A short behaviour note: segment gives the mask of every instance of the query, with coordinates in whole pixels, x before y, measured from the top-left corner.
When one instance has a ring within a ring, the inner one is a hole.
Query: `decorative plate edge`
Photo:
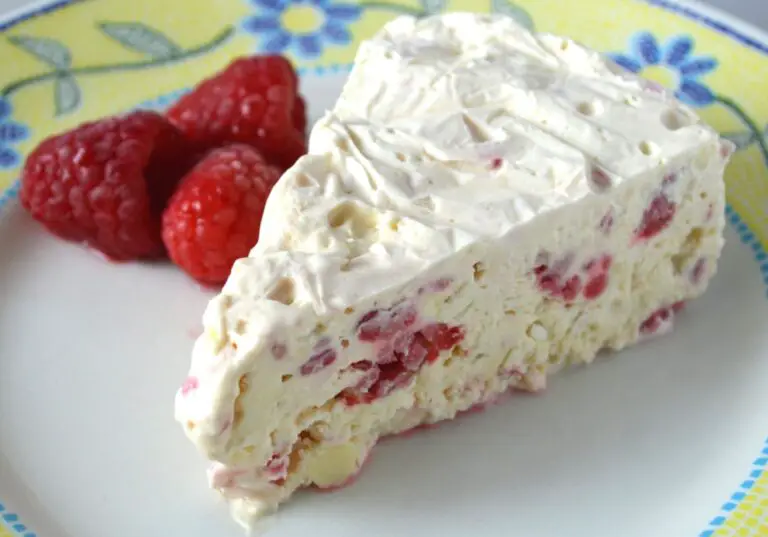
[[[738,488],[720,508],[720,513],[709,522],[708,528],[700,533],[698,537],[715,537],[717,531],[726,526],[734,527],[729,522],[732,514],[744,506],[757,483],[768,480],[768,438],[766,438],[763,449],[756,459],[752,462],[750,471],[747,478],[740,484]],[[768,264],[764,260],[761,264],[761,270],[764,280],[768,282]],[[755,499],[761,503],[754,507],[758,517],[762,509],[761,505],[768,502],[768,500],[759,498]],[[768,525],[752,528],[756,532],[766,531]],[[756,251],[755,243],[742,238],[743,242],[752,246]],[[764,259],[767,257],[761,246],[755,255],[762,254]],[[741,220],[734,212],[728,216],[732,219]],[[754,533],[755,537],[762,537],[767,533]],[[756,524],[763,522],[756,518],[752,518]],[[738,526],[735,531],[746,526]]]
[[[36,533],[30,531],[28,527],[21,522],[19,515],[8,510],[4,504],[0,503],[0,519],[10,531],[14,532],[22,537],[37,537]],[[3,526],[0,526],[0,530],[2,530]]]
[[[30,6],[24,6],[12,11],[4,16],[0,17],[0,31],[6,30],[20,23],[40,15],[53,12],[68,5],[76,3],[84,0],[41,0]]]
[[[768,44],[763,42],[766,32],[753,25],[715,7],[699,5],[695,7],[684,3],[691,0],[686,0],[682,3],[674,0],[638,0],[638,1],[682,15],[691,20],[702,24],[718,32],[725,34],[739,42],[764,53],[768,54]],[[740,26],[759,38],[746,35],[746,31],[734,29],[732,25]],[[712,17],[709,13],[722,18],[725,23]]]
[[[708,27],[768,56],[768,46],[757,37],[747,36],[745,31],[732,28],[735,24],[758,36],[765,36],[764,32],[747,22],[735,18],[729,14],[708,6],[694,6],[672,0],[637,0],[643,3],[675,13]],[[699,537],[714,537],[717,531],[728,524],[731,515],[742,506],[756,483],[768,476],[768,437],[760,454],[753,462],[747,478],[720,508],[718,515],[711,519],[707,529],[699,533]],[[756,234],[731,206],[726,205],[726,218],[737,233],[741,242],[750,248],[759,267],[768,299],[768,254]],[[0,31],[6,30],[24,21],[59,10],[83,0],[42,0],[35,5],[12,12],[0,19]],[[7,528],[21,537],[39,537],[22,523],[19,515],[8,510],[4,504],[0,502],[0,530]],[[346,63],[298,69],[300,75],[311,74],[319,76],[350,71],[353,64]],[[184,88],[141,103],[137,108],[164,108],[189,89]],[[20,188],[20,181],[16,179],[0,196],[0,218],[12,200],[16,198]],[[728,23],[720,22],[706,12],[714,13]]]

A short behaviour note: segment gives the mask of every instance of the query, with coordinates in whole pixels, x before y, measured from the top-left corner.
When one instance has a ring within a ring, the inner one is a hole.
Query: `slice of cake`
[[[600,55],[562,36],[534,35],[504,16],[452,14],[422,19],[398,18],[360,48],[354,69],[335,108],[312,129],[309,153],[282,177],[267,202],[259,243],[247,258],[237,262],[221,294],[211,302],[204,315],[205,332],[195,344],[190,376],[176,398],[176,417],[199,450],[211,461],[210,484],[230,501],[237,518],[243,522],[285,500],[300,486],[336,487],[353,477],[380,437],[449,418],[512,390],[542,390],[547,375],[566,365],[591,362],[601,349],[619,349],[669,328],[682,303],[701,294],[714,273],[723,243],[724,203],[723,170],[733,148],[688,109],[658,87],[621,71]]]

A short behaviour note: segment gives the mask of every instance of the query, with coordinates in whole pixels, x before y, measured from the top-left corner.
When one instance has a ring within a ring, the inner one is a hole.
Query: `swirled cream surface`
[[[313,127],[308,155],[286,174],[269,199],[260,242],[251,257],[284,257],[288,269],[292,258],[315,255],[309,272],[294,274],[303,282],[298,296],[319,309],[341,307],[402,280],[476,241],[497,237],[552,210],[572,206],[585,197],[601,195],[604,186],[592,180],[597,173],[615,186],[664,165],[717,135],[691,112],[653,84],[622,72],[599,54],[563,37],[528,32],[509,17],[456,13],[421,19],[399,17],[360,47],[352,73],[337,104]]]

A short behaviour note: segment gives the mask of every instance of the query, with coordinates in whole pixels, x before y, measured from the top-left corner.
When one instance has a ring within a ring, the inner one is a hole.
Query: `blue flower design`
[[[11,146],[27,138],[29,133],[27,128],[23,125],[15,122],[11,120],[11,115],[12,109],[10,104],[6,99],[0,98],[0,170],[5,170],[14,168],[21,162],[21,155]]]
[[[631,72],[639,74],[646,68],[650,66],[663,66],[677,75],[678,81],[675,96],[683,102],[694,107],[702,107],[712,104],[716,99],[714,94],[699,78],[716,70],[718,63],[715,58],[708,56],[693,56],[694,42],[690,36],[684,35],[670,38],[665,44],[661,45],[651,33],[641,32],[633,36],[630,41],[630,52],[610,54],[611,58],[618,64]]]
[[[291,47],[298,55],[308,58],[317,58],[323,51],[324,43],[335,45],[345,45],[351,43],[352,37],[347,26],[360,18],[362,10],[360,6],[352,3],[339,3],[332,0],[249,0],[258,10],[258,14],[246,18],[243,23],[244,31],[260,36],[260,50],[265,53],[281,54]]]

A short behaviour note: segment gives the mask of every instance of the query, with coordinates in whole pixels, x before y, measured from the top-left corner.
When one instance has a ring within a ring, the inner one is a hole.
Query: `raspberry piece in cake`
[[[348,482],[380,438],[453,418],[513,391],[541,392],[548,376],[568,364],[590,363],[601,349],[621,349],[668,327],[681,301],[699,297],[714,273],[723,243],[725,157],[718,134],[685,109],[691,123],[670,130],[661,118],[685,106],[631,74],[621,72],[595,52],[559,36],[534,35],[506,16],[453,13],[423,18],[398,17],[360,48],[355,66],[336,105],[312,129],[309,153],[279,180],[266,203],[258,245],[235,265],[220,295],[211,301],[204,315],[205,334],[196,341],[189,375],[198,379],[200,387],[177,395],[176,414],[187,435],[225,478],[211,483],[227,497],[237,518],[247,524],[251,515],[276,507],[301,487],[332,487]],[[276,452],[280,454],[279,479],[267,470]]]
[[[670,225],[675,215],[676,209],[676,203],[670,200],[664,192],[660,192],[652,198],[649,205],[642,215],[642,220],[636,232],[637,239],[648,239],[657,235]]]
[[[308,376],[318,372],[333,364],[336,360],[336,351],[329,348],[325,348],[314,353],[305,364],[301,366],[300,371],[301,375]]]

